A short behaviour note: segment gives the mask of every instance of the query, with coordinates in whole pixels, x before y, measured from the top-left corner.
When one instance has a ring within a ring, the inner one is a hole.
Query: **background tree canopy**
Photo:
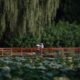
[[[63,20],[71,22],[74,22],[75,21],[79,23],[80,21],[80,0],[75,1],[77,0],[60,0],[60,5],[56,16],[56,20]]]
[[[46,47],[51,47],[55,46],[57,47],[62,46],[66,47],[73,46],[80,46],[79,43],[80,45],[79,39],[80,41],[80,23],[79,25],[80,17],[80,2],[79,0],[75,1],[77,0],[72,1],[74,0],[0,0],[0,47],[35,47],[36,44],[41,42],[45,42],[44,43]]]

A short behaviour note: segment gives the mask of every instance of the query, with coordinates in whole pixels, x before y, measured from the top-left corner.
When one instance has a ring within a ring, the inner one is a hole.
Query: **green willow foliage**
[[[0,0],[0,34],[5,33],[3,32],[7,29],[10,29],[10,32],[14,32],[12,33],[17,34],[21,36],[26,34],[28,31],[34,34],[34,35],[36,34],[39,38],[40,36],[41,31],[42,33],[43,27],[43,26],[48,25],[52,24],[51,23],[52,17],[53,19],[56,14],[56,11],[59,6],[59,0]]]
[[[70,0],[0,0],[0,46],[9,47],[34,47],[37,43],[41,42],[45,42],[44,43],[46,47],[58,46],[56,47],[63,46],[67,46],[65,47],[74,46],[80,46],[80,41],[79,43],[80,37],[80,25],[76,25],[75,23],[70,24],[69,22],[57,22],[59,23],[55,24],[56,19],[58,20],[62,19],[63,20],[68,20],[72,22],[75,19],[80,18],[77,15],[78,12],[77,4],[79,1],[76,4],[75,0],[74,1]],[[73,9],[76,10],[77,10],[74,13]],[[75,6],[72,5],[75,4]],[[59,11],[60,8],[60,13]],[[69,3],[69,7],[68,5]],[[62,9],[62,13],[61,11]]]

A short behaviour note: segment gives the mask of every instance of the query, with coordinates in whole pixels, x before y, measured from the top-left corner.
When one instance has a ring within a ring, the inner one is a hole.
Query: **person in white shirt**
[[[40,45],[41,48],[44,48],[44,44],[42,42]]]
[[[37,50],[40,50],[40,44],[35,45],[37,46]]]
[[[37,47],[37,54],[43,54],[43,51],[44,45],[45,44],[41,43],[36,45]]]
[[[44,44],[42,43],[40,43],[40,53],[43,54],[43,52]]]

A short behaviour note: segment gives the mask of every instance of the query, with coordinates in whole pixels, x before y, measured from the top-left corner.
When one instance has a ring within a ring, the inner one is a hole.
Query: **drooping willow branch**
[[[50,25],[53,23],[51,22],[52,20],[56,15],[56,11],[59,5],[59,0],[0,0],[0,8],[1,6],[0,10],[1,8],[0,17],[0,34],[1,34],[5,31],[6,27],[8,27],[11,29],[9,30],[15,33],[18,33],[19,35],[23,35],[27,33],[28,31],[34,34],[35,35],[41,36],[40,35],[42,31],[45,27],[46,25]],[[30,30],[27,30],[28,29]]]

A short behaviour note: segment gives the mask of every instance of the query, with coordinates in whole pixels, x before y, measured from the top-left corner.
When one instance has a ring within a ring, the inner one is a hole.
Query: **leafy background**
[[[72,1],[74,0],[6,0],[0,0],[0,47],[35,47],[36,44],[42,42],[44,43],[45,47],[60,47],[58,46],[67,47],[74,47],[72,46],[79,47],[80,45],[80,41],[79,43],[80,37],[80,9],[80,2],[79,0],[75,1],[77,0]]]

